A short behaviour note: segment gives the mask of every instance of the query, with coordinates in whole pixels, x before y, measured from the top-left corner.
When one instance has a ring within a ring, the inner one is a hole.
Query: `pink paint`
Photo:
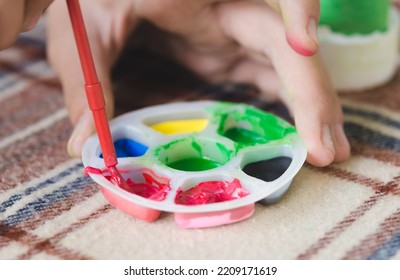
[[[90,173],[102,175],[108,180],[114,184],[129,192],[140,196],[146,198],[153,200],[160,201],[164,200],[166,196],[170,190],[168,178],[161,177],[156,174],[150,169],[143,169],[137,171],[141,172],[145,182],[141,183],[137,183],[129,178],[125,181],[123,180],[124,184],[120,184],[122,181],[117,181],[118,177],[113,176],[112,170],[107,169],[103,170],[91,167],[85,167],[85,174],[87,175]]]
[[[98,174],[96,175],[101,175],[103,174],[102,170],[92,167],[89,166],[84,168],[84,172],[85,176],[89,176],[89,173]]]
[[[286,35],[286,39],[288,43],[292,48],[294,50],[301,55],[306,56],[312,56],[317,53],[317,48],[313,49],[308,48],[304,46],[300,39],[295,36],[295,35],[287,33]]]
[[[127,190],[129,187],[129,186],[118,170],[115,166],[113,166],[108,168],[110,175],[110,180],[112,183],[117,185],[123,189]]]
[[[129,192],[140,196],[146,198],[153,200],[159,201],[163,201],[165,198],[170,188],[169,186],[165,186],[164,188],[160,188],[157,186],[145,183],[136,183],[132,181],[132,180],[128,178],[127,181],[128,189],[125,189]]]
[[[84,170],[85,175],[88,176],[90,172],[91,173],[99,175],[104,175],[104,173],[108,173],[111,175],[107,176],[104,177],[108,178],[108,180],[117,185],[123,189],[127,190],[129,187],[119,172],[115,167],[111,167],[107,169],[101,170],[96,168],[90,167],[86,167]]]
[[[212,203],[222,202],[232,200],[243,197],[249,194],[245,189],[243,189],[238,179],[234,179],[233,181],[214,181],[202,182],[190,189],[186,191],[178,190],[175,199],[175,203],[183,205],[198,205]]]

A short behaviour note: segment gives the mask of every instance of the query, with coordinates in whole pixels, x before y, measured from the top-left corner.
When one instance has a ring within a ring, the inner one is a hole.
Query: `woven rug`
[[[176,225],[172,214],[164,212],[156,222],[149,223],[130,217],[111,206],[103,197],[97,185],[85,175],[80,159],[71,159],[66,152],[67,141],[72,129],[64,104],[60,84],[45,59],[44,29],[39,28],[22,36],[13,47],[0,53],[0,259],[285,259],[400,259],[400,73],[388,84],[379,88],[362,92],[342,94],[341,98],[345,112],[346,128],[352,147],[352,157],[345,163],[332,165],[326,168],[316,168],[306,164],[295,178],[287,194],[276,204],[268,206],[257,205],[253,216],[239,223],[208,229],[182,229]],[[146,106],[176,101],[205,99],[226,100],[249,103],[287,118],[286,110],[281,105],[265,103],[252,87],[237,85],[210,86],[170,61],[151,54],[139,48],[120,61],[114,72],[118,114]]]

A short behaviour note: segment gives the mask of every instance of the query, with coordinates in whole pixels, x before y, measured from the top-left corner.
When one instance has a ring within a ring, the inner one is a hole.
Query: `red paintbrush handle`
[[[68,8],[76,43],[85,80],[85,87],[88,103],[93,115],[105,164],[108,168],[115,167],[118,163],[106,113],[105,108],[105,102],[101,85],[98,80],[95,68],[85,27],[84,22],[79,3],[79,0],[66,0]]]
[[[100,82],[90,85],[86,84],[85,88],[89,106],[92,112],[102,152],[105,164],[108,168],[115,167],[118,163],[113,141],[111,134],[105,109],[105,101]]]

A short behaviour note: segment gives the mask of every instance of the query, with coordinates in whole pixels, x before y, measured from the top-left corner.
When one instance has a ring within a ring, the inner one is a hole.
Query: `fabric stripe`
[[[1,102],[16,95],[17,95],[23,91],[29,86],[35,83],[31,80],[18,80],[20,81],[14,83],[8,87],[3,90],[0,90],[0,104],[2,108],[6,108],[6,105],[3,105]]]
[[[56,216],[68,211],[73,207],[90,197],[94,194],[98,192],[98,187],[92,183],[85,188],[79,190],[65,200],[61,200],[37,214],[29,218],[16,227],[6,227],[7,230],[2,230],[3,225],[0,225],[0,246],[4,246],[11,240],[15,240],[30,248],[27,252],[19,256],[18,259],[26,259],[30,258],[35,254],[43,251],[48,254],[56,256],[62,259],[90,259],[89,257],[85,256],[80,253],[76,253],[57,244],[59,241],[69,233],[83,226],[88,222],[97,218],[106,213],[111,209],[114,209],[108,203],[97,210],[84,217],[56,234],[51,238],[40,238],[38,235],[29,233],[26,231],[18,230],[23,228],[31,230],[42,224],[44,220],[48,220]],[[28,239],[24,237],[28,235]]]
[[[373,259],[389,259],[394,256],[400,249],[400,209],[399,209],[389,217],[379,226],[379,230],[373,234],[368,236],[363,240],[355,247],[344,256],[344,259],[358,259],[362,258]]]
[[[0,64],[0,83],[1,81],[0,87],[0,91],[18,82],[22,78],[28,79],[36,78],[45,77],[50,74],[54,75],[54,73],[46,62],[39,60],[24,60],[21,58],[21,64],[8,63],[3,60]],[[39,71],[44,70],[46,71]]]
[[[10,148],[2,150],[0,156],[0,172],[2,172],[2,189],[5,190],[12,188],[23,182],[39,176],[55,166],[62,160],[69,159],[66,149],[67,141],[70,134],[71,127],[68,120],[64,119],[47,129],[39,132],[25,139],[13,144]]]
[[[374,158],[353,152],[351,157],[346,161],[339,164],[333,164],[333,167],[346,171],[359,174],[359,175],[382,181],[384,184],[390,181],[399,174],[399,167],[385,161],[378,160]]]
[[[359,155],[364,155],[362,156],[368,157],[381,161],[385,163],[391,164],[396,166],[400,166],[400,153],[397,153],[393,151],[379,149],[378,147],[356,141],[354,139],[350,139],[350,143],[352,148],[352,154]]]
[[[331,167],[320,169],[314,168],[314,169],[340,178],[358,183],[374,189],[377,192],[367,200],[362,203],[358,208],[353,211],[344,219],[338,223],[329,231],[324,234],[324,236],[306,250],[305,252],[298,255],[297,259],[311,259],[313,255],[317,255],[318,251],[327,246],[339,235],[346,229],[352,225],[357,218],[363,215],[380,200],[390,193],[395,193],[395,194],[399,193],[397,179],[385,184],[379,181],[375,180],[356,174],[335,169]]]
[[[372,260],[386,260],[391,258],[397,254],[400,250],[400,233],[398,233],[395,235],[376,252],[372,255],[367,258],[367,259]]]
[[[375,122],[378,122],[385,125],[398,129],[400,128],[400,122],[394,118],[390,118],[381,114],[382,113],[368,111],[359,109],[352,108],[348,106],[344,106],[343,109],[344,113],[346,116],[353,115],[359,116],[365,119],[371,120]]]
[[[17,136],[11,136],[14,138],[20,138],[19,141],[14,142],[10,140],[5,140],[13,144],[8,146],[4,144],[1,150],[0,159],[2,160],[0,163],[0,170],[12,167],[12,165],[20,162],[31,157],[46,156],[50,154],[44,155],[39,151],[51,149],[52,146],[56,146],[60,144],[58,141],[66,140],[71,129],[70,123],[67,119],[63,118],[55,122],[50,117],[40,126],[36,126],[28,128],[31,131],[36,131],[32,134],[26,132],[22,132],[25,138],[21,135]],[[66,111],[60,110],[55,113],[55,116],[61,117]]]
[[[380,87],[365,91],[354,92],[347,94],[342,95],[344,100],[350,100],[354,103],[358,103],[360,107],[364,107],[366,105],[382,110],[390,110],[398,113],[400,106],[400,95],[395,93],[400,92],[399,81],[400,77],[398,71],[396,78],[391,82],[382,87]]]
[[[113,207],[107,204],[93,212],[89,215],[85,217],[78,220],[78,221],[67,228],[61,231],[52,237],[47,239],[46,240],[46,248],[43,248],[42,246],[32,245],[30,250],[19,257],[21,259],[27,259],[32,257],[35,253],[39,253],[41,251],[54,251],[58,246],[59,241],[69,234],[78,229],[82,227],[87,223],[96,219],[109,212]],[[63,255],[62,250],[57,253]]]
[[[381,122],[373,120],[363,118],[363,117],[355,115],[348,115],[344,117],[347,124],[352,123],[350,124],[355,124],[361,126],[366,129],[368,129],[375,132],[380,134],[386,137],[392,137],[390,138],[400,139],[400,134],[399,130],[395,129],[394,130],[392,126],[387,126],[382,124]],[[394,126],[397,123],[393,123]]]
[[[343,232],[353,224],[357,218],[363,215],[376,204],[378,200],[382,199],[386,194],[382,192],[380,192],[362,203],[358,208],[351,212],[348,216],[338,223],[329,231],[325,233],[323,237],[322,237],[305,251],[297,256],[297,259],[301,259],[305,260],[310,259],[318,253],[322,249],[328,246],[336,238]]]
[[[82,176],[82,168],[81,164],[77,164],[75,167],[65,171],[60,174],[55,179],[54,177],[38,185],[33,188],[28,188],[25,192],[14,195],[9,199],[5,201],[5,207],[0,209],[4,211],[4,215],[9,215],[16,212],[19,209],[28,203],[32,200],[36,199],[38,195],[38,191],[40,191],[40,196],[46,195],[51,192],[63,185],[75,180],[78,176]]]
[[[68,211],[51,212],[46,209],[33,217],[28,219],[22,223],[25,227],[30,229],[32,233],[44,238],[49,238],[73,224],[78,220],[88,215],[97,209],[102,207],[107,204],[109,204],[96,184],[90,184],[78,192],[83,197],[78,197],[77,193],[68,197],[69,204],[68,202]],[[59,211],[64,204],[56,203]],[[41,216],[43,222],[39,223],[37,216]]]
[[[77,161],[72,159],[71,164],[63,164],[59,167],[55,169],[58,173],[56,175],[49,177],[45,175],[37,179],[40,182],[32,186],[22,184],[14,189],[9,193],[1,193],[4,198],[9,197],[3,201],[0,205],[0,213],[4,213],[7,209],[23,198],[23,197],[28,196],[35,192],[47,187],[46,185],[55,183],[65,177],[79,169],[83,169],[82,163],[77,163]]]
[[[378,118],[388,119],[389,121],[393,120],[395,121],[400,119],[400,111],[397,109],[390,109],[385,107],[379,106],[378,107],[375,103],[371,103],[361,102],[356,100],[352,100],[348,98],[341,98],[341,102],[344,112],[346,113],[348,112],[345,110],[350,110],[348,113],[351,114],[363,114],[370,115],[370,114],[374,115],[374,114],[378,115]],[[366,112],[364,113],[357,113],[357,111]]]
[[[2,149],[7,146],[15,142],[19,141],[28,137],[28,136],[38,132],[52,125],[56,122],[67,117],[67,113],[66,109],[60,109],[47,117],[47,118],[43,119],[36,123],[29,126],[25,129],[24,130],[17,133],[13,134],[8,137],[4,138],[0,141],[0,149]]]
[[[12,196],[19,192],[23,192],[24,188],[28,188],[47,178],[49,178],[60,172],[60,168],[64,168],[66,169],[70,166],[69,162],[71,161],[65,150],[66,140],[64,140],[52,147],[47,148],[53,149],[52,156],[49,160],[46,152],[37,154],[34,156],[30,156],[34,166],[26,166],[16,161],[13,165],[8,168],[4,169],[4,172],[13,172],[22,176],[26,180],[17,181],[17,179],[11,176],[7,176],[3,172],[2,178],[1,193],[4,198]],[[72,160],[73,165],[77,164],[77,160]],[[40,165],[40,169],[36,169],[36,165]],[[36,170],[45,170],[45,172],[39,172]],[[8,177],[14,180],[7,180]]]
[[[26,231],[21,228],[15,227],[8,227],[0,224],[0,247],[4,244],[8,244],[10,240],[9,236],[12,236],[14,240],[26,246],[30,247],[34,247],[49,254],[56,256],[60,259],[67,260],[78,260],[91,259],[80,252],[76,252],[70,249],[60,247],[56,247],[48,246],[48,242],[46,239],[42,239]]]
[[[392,150],[396,152],[400,152],[400,140],[396,138],[384,135],[380,133],[364,127],[358,124],[345,122],[345,128],[346,134],[351,138],[355,140],[364,144],[369,144],[381,148],[381,149]]]
[[[76,207],[99,192],[99,189],[97,185],[93,183],[89,183],[84,187],[77,190],[69,196],[62,200],[54,202],[51,206],[46,208],[32,216],[28,217],[17,226],[25,229],[32,231],[43,225],[43,223],[54,218],[64,214],[69,211],[74,207]]]
[[[16,214],[8,216],[4,221],[3,219],[3,224],[9,226],[14,226],[18,224],[29,217],[42,210],[48,207],[54,203],[63,199],[69,196],[74,192],[85,187],[90,181],[90,179],[85,177],[79,177],[73,181],[63,186],[51,193],[47,194],[40,198],[34,201],[29,203],[24,207],[18,210]]]
[[[63,108],[63,99],[59,91],[55,91],[47,86],[31,84],[34,88],[29,87],[19,94],[7,99],[4,103],[8,106],[0,111],[0,118],[5,118],[4,122],[0,123],[0,137],[11,137],[10,140],[1,139],[0,145],[7,145],[8,142],[13,141],[12,134],[18,135],[18,133],[23,133],[25,128],[34,125],[39,125],[49,119],[48,117],[55,117],[51,115]],[[61,114],[66,114],[66,110],[62,109]],[[56,120],[60,117],[56,115],[54,120]],[[24,133],[34,133],[30,130]],[[21,104],[26,104],[26,106],[21,107]],[[2,144],[4,140],[6,143]]]

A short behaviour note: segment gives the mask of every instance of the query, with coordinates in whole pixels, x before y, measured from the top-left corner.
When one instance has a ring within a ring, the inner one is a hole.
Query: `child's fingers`
[[[342,122],[342,114],[340,104],[327,75],[320,61],[318,56],[310,57],[304,57],[292,51],[286,42],[284,34],[284,27],[279,17],[267,7],[253,2],[242,1],[235,3],[230,3],[219,6],[219,12],[221,23],[225,31],[242,45],[256,52],[270,56],[274,67],[277,72],[287,96],[285,96],[295,120],[298,131],[308,148],[308,161],[312,164],[318,166],[325,166],[334,161],[342,161],[348,157],[350,148],[343,131]]]
[[[66,106],[74,128],[68,143],[68,151],[71,156],[80,157],[82,147],[85,141],[95,130],[93,118],[89,109],[84,86],[83,74],[71,25],[68,12],[65,1],[55,1],[48,11],[47,20],[48,52],[49,60],[59,76],[62,84]],[[98,77],[102,84],[103,92],[106,102],[106,110],[109,117],[113,116],[114,102],[113,95],[111,89],[111,79],[110,75],[112,64],[116,58],[120,50],[117,46],[123,46],[126,36],[131,28],[124,25],[133,24],[133,22],[126,22],[112,18],[107,19],[107,14],[101,15],[102,11],[88,9],[89,2],[83,1],[82,10],[84,18]],[[111,20],[115,20],[120,26],[112,24]],[[109,14],[110,17],[116,15],[117,14]],[[100,16],[103,22],[96,17]]]
[[[83,74],[80,64],[75,41],[73,35],[67,8],[64,1],[57,1],[48,9],[47,18],[48,25],[47,28],[47,49],[49,60],[55,70],[59,76],[63,89],[65,102],[69,113],[70,118],[74,128],[68,143],[68,151],[71,156],[76,157],[80,157],[81,148],[84,142],[95,130],[93,119],[88,108],[84,86]],[[92,50],[96,50],[96,47],[92,48]]]
[[[293,49],[301,55],[310,56],[315,54],[318,49],[318,39],[317,30],[319,18],[319,0],[265,0],[270,6],[281,13],[284,21],[286,32],[286,37],[288,42]]]
[[[75,91],[71,91],[65,88],[65,97],[70,117],[74,124],[74,129],[69,139],[67,149],[70,156],[75,157],[80,157],[83,145],[87,138],[95,132],[95,127],[93,119],[92,113],[89,108],[86,104],[82,105],[82,103],[86,102],[85,91],[81,88]],[[105,96],[107,100],[106,103],[106,111],[109,118],[111,118],[113,114],[114,104],[113,100],[113,96],[108,88],[103,86],[103,91],[107,92]]]

